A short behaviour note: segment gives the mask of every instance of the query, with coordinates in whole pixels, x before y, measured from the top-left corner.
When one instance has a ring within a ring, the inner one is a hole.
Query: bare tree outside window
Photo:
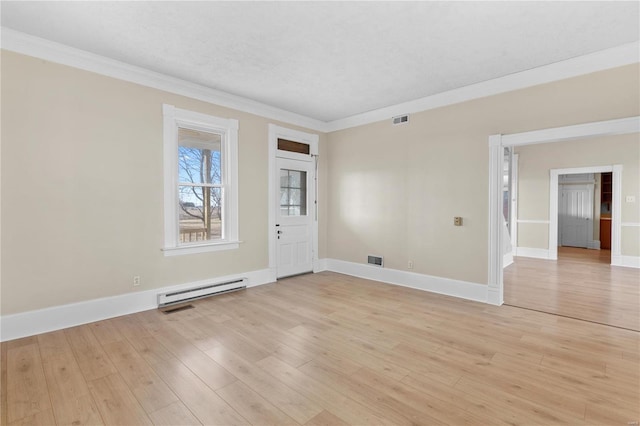
[[[183,128],[179,128],[178,135],[179,208],[180,242],[192,242],[222,239],[222,216],[223,183],[221,141],[222,135]]]

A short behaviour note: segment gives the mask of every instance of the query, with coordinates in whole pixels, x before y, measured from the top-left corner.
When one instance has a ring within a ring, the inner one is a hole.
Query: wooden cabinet
[[[611,250],[611,217],[601,217],[600,222],[600,245],[601,249],[606,249]]]
[[[612,173],[608,173],[602,173],[601,178],[601,186],[600,211],[601,215],[600,222],[600,248],[611,250],[611,218],[612,196]]]
[[[601,212],[611,211],[612,193],[612,173],[602,173],[601,192]]]

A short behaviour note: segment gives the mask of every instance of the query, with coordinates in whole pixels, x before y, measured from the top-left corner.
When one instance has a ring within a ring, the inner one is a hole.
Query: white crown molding
[[[560,127],[544,129],[508,135],[502,135],[502,142],[503,146],[517,146],[559,142],[613,135],[620,135],[640,132],[640,116],[586,123]],[[584,173],[597,173],[601,171],[588,171],[592,168],[584,168]],[[583,173],[575,169],[571,169],[566,173]]]
[[[222,106],[318,131],[326,132],[326,122],[318,120],[228,93],[128,64],[61,44],[6,28],[2,27],[1,32],[1,48],[10,51],[27,55],[130,82]]]
[[[407,102],[328,122],[327,133],[363,125],[374,122],[390,119],[395,116],[405,114],[415,113],[489,96],[551,82],[640,62],[640,42],[634,42],[612,48],[520,72],[433,95]]]
[[[325,133],[346,129],[388,119],[398,115],[415,113],[480,98],[551,82],[640,62],[640,42],[635,42],[536,68],[410,101],[336,120],[325,122],[278,108],[246,98],[241,97],[152,71],[3,27],[1,41],[4,49],[119,79],[181,95],[290,124]]]

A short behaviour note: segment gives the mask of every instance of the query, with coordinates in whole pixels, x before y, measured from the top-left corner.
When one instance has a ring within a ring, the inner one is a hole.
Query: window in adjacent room
[[[170,105],[164,105],[164,152],[165,182],[165,255],[183,254],[237,248],[238,244],[237,179],[237,136],[238,124],[237,120],[221,118],[176,108]]]

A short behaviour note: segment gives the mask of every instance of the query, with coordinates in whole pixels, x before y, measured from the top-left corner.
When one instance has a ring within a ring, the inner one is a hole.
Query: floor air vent
[[[383,267],[383,257],[379,256],[374,256],[370,255],[369,254],[367,263],[371,265]]]
[[[165,293],[161,293],[157,295],[158,299],[158,307],[162,308],[180,303],[191,301],[219,294],[245,289],[246,287],[246,279],[238,279],[235,280],[201,286],[183,290]]]
[[[190,304],[179,304],[181,305],[173,304],[175,305],[171,305],[159,308],[162,313],[166,314],[170,314],[194,308],[194,306]]]

